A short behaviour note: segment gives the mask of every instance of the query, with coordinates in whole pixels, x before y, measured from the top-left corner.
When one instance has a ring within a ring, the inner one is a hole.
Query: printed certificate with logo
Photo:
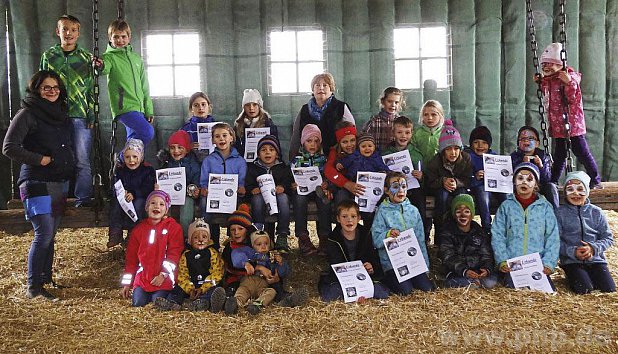
[[[396,276],[400,283],[428,271],[428,268],[421,249],[413,229],[409,229],[401,232],[397,238],[390,237],[383,240],[384,245]]]
[[[420,188],[420,183],[416,178],[412,176],[412,171],[414,170],[414,166],[411,160],[410,154],[408,150],[404,149],[402,151],[383,156],[381,156],[386,166],[392,171],[396,171],[401,172],[405,175],[407,183],[407,188],[408,190],[416,188]],[[419,165],[417,170],[421,170],[421,163],[419,160]]]
[[[125,198],[126,190],[125,190],[121,180],[119,180],[114,184],[114,188],[116,193],[116,197],[122,210],[130,217],[133,222],[137,222],[138,218],[136,214],[135,208],[132,202],[128,202]]]
[[[199,150],[206,150],[210,154],[214,149],[214,145],[212,141],[212,127],[219,122],[212,122],[210,123],[197,123],[197,134],[199,146]]]
[[[350,262],[340,263],[331,265],[332,268],[339,281],[344,297],[344,301],[345,303],[357,301],[360,297],[367,298],[372,298],[374,295],[374,289],[373,282],[361,261],[354,261]]]
[[[307,195],[315,191],[317,187],[322,185],[323,182],[322,177],[317,166],[313,166],[309,167],[298,167],[300,168],[293,167],[291,168],[295,183],[297,184],[297,193],[300,195]]]
[[[260,139],[266,135],[270,134],[270,127],[264,127],[262,128],[245,128],[245,150],[244,157],[247,162],[253,162],[258,157],[257,150],[257,146]]]
[[[211,174],[209,176],[208,188],[207,205],[206,211],[209,213],[222,213],[231,214],[236,210],[237,206],[238,174]]]
[[[547,277],[543,271],[544,267],[539,253],[537,252],[528,255],[512,258],[507,260],[507,264],[511,270],[510,274],[515,288],[520,289],[527,289],[540,291],[548,293],[554,293]]]
[[[170,196],[172,205],[184,205],[186,196],[186,182],[185,167],[179,167],[175,168],[161,169],[156,170],[156,182],[161,190],[165,191]]]
[[[363,195],[355,197],[355,201],[358,203],[360,211],[365,212],[374,212],[377,203],[383,194],[386,173],[366,172],[357,172],[357,183],[366,187]]]
[[[272,174],[265,174],[257,177],[257,182],[259,186],[260,191],[267,209],[270,215],[277,214],[278,210],[276,195],[276,186]]]
[[[501,155],[483,154],[484,172],[484,187],[486,192],[513,193],[513,179],[512,181],[513,171],[512,164],[510,155]]]

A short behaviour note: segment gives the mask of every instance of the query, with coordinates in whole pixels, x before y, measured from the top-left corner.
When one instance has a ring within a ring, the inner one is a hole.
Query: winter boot
[[[41,295],[41,292],[42,286],[38,284],[29,284],[26,291],[26,296],[28,299],[32,299],[36,297]]]
[[[326,249],[327,251],[328,236],[326,235],[318,235],[319,241],[318,251],[318,255],[322,256],[326,256],[327,254]]]
[[[296,307],[301,306],[307,303],[309,296],[309,292],[304,288],[302,288],[297,290],[291,294],[287,296],[278,303],[279,306],[286,307]]]
[[[232,296],[227,298],[224,305],[224,311],[226,315],[230,315],[237,314],[238,312],[238,302],[236,298]]]
[[[226,294],[225,290],[221,287],[216,287],[213,291],[211,295],[210,304],[210,312],[215,313],[222,311],[226,302]]]
[[[181,306],[179,304],[164,297],[159,297],[155,299],[154,304],[153,304],[155,308],[161,311],[180,310]]]
[[[262,301],[258,300],[256,300],[247,306],[247,311],[252,315],[256,315],[260,313],[263,307]]]
[[[107,248],[112,248],[122,243],[123,241],[123,231],[122,229],[110,228],[109,230],[108,237]]]
[[[206,299],[198,298],[190,303],[188,307],[189,311],[205,311],[209,309],[209,301]]]
[[[276,250],[278,250],[284,253],[289,253],[290,249],[288,245],[288,235],[286,234],[279,234],[276,236],[275,249]]]
[[[314,254],[317,253],[317,250],[311,241],[308,234],[304,233],[298,236],[298,240],[299,248],[300,251],[303,256],[309,256]]]

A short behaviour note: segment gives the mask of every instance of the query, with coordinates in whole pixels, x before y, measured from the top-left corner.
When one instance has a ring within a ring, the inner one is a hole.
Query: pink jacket
[[[566,138],[566,131],[562,114],[563,112],[563,99],[560,91],[563,84],[556,74],[551,76],[543,78],[541,82],[541,86],[544,96],[544,105],[548,116],[550,136],[556,138]],[[564,85],[564,92],[568,100],[569,108],[570,137],[586,134],[586,128],[583,107],[582,95],[580,87],[581,77],[581,73],[577,72],[570,67],[566,67],[571,80],[568,84]]]

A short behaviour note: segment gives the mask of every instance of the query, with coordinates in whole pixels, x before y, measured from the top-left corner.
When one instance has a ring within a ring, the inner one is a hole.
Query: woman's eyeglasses
[[[42,86],[42,90],[45,92],[57,91],[58,92],[60,91],[60,87],[58,86],[54,86],[44,85],[46,86]]]

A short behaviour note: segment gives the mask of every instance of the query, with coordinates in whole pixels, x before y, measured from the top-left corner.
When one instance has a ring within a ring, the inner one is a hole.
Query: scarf
[[[69,118],[67,112],[59,98],[56,102],[51,102],[33,93],[27,93],[21,103],[22,108],[28,108],[33,116],[37,119],[44,121],[49,124],[57,126],[66,124]]]
[[[314,96],[311,98],[308,103],[309,113],[311,117],[318,121],[320,121],[323,114],[332,100],[333,96],[335,95],[331,95],[322,107],[318,107]]]

